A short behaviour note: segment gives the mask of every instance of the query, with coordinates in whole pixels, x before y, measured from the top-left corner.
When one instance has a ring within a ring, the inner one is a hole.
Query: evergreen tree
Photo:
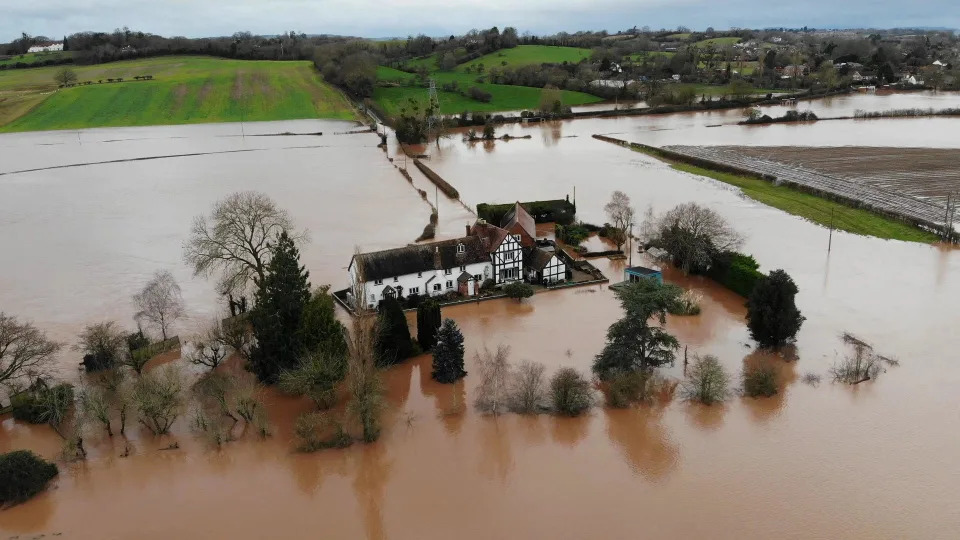
[[[784,270],[776,270],[758,281],[748,299],[747,306],[747,322],[752,338],[758,342],[761,347],[777,348],[794,339],[805,319],[796,306],[795,299],[798,289],[791,277]]]
[[[298,249],[285,231],[280,234],[275,244],[270,246],[273,256],[267,266],[264,279],[256,295],[256,304],[249,317],[257,344],[251,355],[251,369],[262,382],[275,383],[282,370],[295,368],[302,351],[302,341],[301,326],[305,309],[311,297],[310,292],[309,273],[300,265]]]
[[[384,366],[399,363],[413,355],[413,347],[407,321],[399,302],[394,298],[387,298],[381,303],[378,319],[377,360],[379,365]]]
[[[420,346],[423,351],[428,351],[433,349],[437,341],[437,333],[442,323],[440,303],[433,299],[428,299],[419,305],[417,311],[417,319],[418,341]]]
[[[451,319],[445,319],[442,324],[437,334],[437,340],[433,352],[433,367],[432,376],[434,380],[443,383],[452,383],[468,374],[464,368],[464,338],[456,323]]]
[[[333,297],[329,293],[330,285],[325,285],[315,290],[304,310],[299,331],[302,350],[304,354],[318,352],[330,358],[344,359],[348,352],[345,327],[336,317]]]

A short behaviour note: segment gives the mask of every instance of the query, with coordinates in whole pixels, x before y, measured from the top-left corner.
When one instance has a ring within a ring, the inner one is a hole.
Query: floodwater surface
[[[613,190],[624,190],[642,215],[648,205],[658,212],[691,200],[709,206],[730,220],[764,270],[785,268],[801,288],[796,302],[807,319],[795,345],[779,356],[755,351],[743,321],[743,299],[705,280],[665,269],[665,278],[703,296],[700,316],[670,318],[667,325],[689,354],[715,354],[735,380],[743,364],[767,360],[777,366],[782,392],[768,400],[732,397],[724,404],[706,408],[674,398],[621,411],[598,407],[584,418],[481,416],[471,407],[478,379],[475,352],[508,344],[512,362],[541,361],[549,374],[566,365],[587,373],[609,325],[623,314],[606,284],[548,292],[522,302],[500,300],[443,309],[464,329],[468,377],[456,385],[438,385],[430,379],[430,357],[415,358],[385,372],[389,401],[382,438],[373,444],[309,454],[293,452],[292,422],[308,403],[267,391],[273,435],[262,441],[251,432],[215,451],[196,439],[184,418],[163,441],[131,428],[128,441],[88,434],[89,460],[63,466],[53,488],[25,504],[0,512],[0,531],[11,537],[59,533],[72,538],[586,538],[953,538],[960,529],[960,508],[956,503],[960,442],[958,337],[955,311],[960,295],[960,251],[948,247],[879,240],[835,232],[829,254],[827,229],[744,198],[728,186],[673,170],[652,158],[590,138],[590,134],[618,129],[654,139],[651,122],[673,123],[676,139],[701,137],[713,144],[751,144],[754,134],[743,127],[706,128],[701,116],[672,117],[588,120],[511,128],[534,139],[479,144],[450,139],[428,148],[429,165],[458,189],[467,208],[487,202],[575,197],[581,219],[602,224],[604,204]],[[322,137],[236,137],[237,125],[82,131],[83,150],[64,133],[2,136],[0,173],[42,166],[195,152],[253,149],[257,151],[95,165],[0,176],[0,306],[69,342],[85,323],[113,318],[132,326],[129,298],[156,268],[170,268],[181,282],[191,317],[178,325],[181,334],[190,334],[222,309],[211,281],[193,277],[179,259],[192,217],[234,190],[259,189],[274,198],[312,238],[301,252],[314,284],[344,285],[353,248],[376,249],[409,243],[419,235],[432,209],[414,188],[430,190],[424,178],[414,174],[413,186],[395,170],[396,146],[384,152],[373,134],[337,135],[351,125],[326,122],[246,125],[261,131],[325,131]],[[901,362],[875,380],[852,387],[831,383],[827,370],[849,352],[839,337],[846,330]],[[0,425],[0,452],[27,447],[55,459],[61,443],[48,428],[25,425],[5,417]],[[960,149],[955,123],[919,119],[870,121],[876,141],[860,141],[857,128],[845,128],[849,144],[881,145],[904,121],[939,132]],[[439,194],[440,238],[461,235],[470,211]],[[807,126],[777,126],[789,144],[805,145]],[[628,262],[596,259],[593,263],[616,282]],[[682,379],[683,353],[662,375]],[[73,378],[76,358],[65,352],[63,373]],[[807,373],[823,376],[818,386],[801,382]],[[634,253],[633,264],[651,263]]]

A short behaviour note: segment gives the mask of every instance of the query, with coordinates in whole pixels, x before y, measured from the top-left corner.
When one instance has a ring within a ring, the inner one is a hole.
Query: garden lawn
[[[310,62],[249,61],[190,56],[144,59],[73,68],[80,81],[93,81],[91,85],[57,90],[52,77],[60,67],[0,71],[0,131],[22,131],[215,122],[282,120],[311,118],[356,119],[353,108],[340,92],[323,81]],[[17,95],[24,99],[33,99],[48,94],[31,109],[23,111],[23,105],[3,101],[3,95]],[[132,79],[137,75],[152,75],[154,80],[140,81]],[[106,78],[125,78],[124,82],[107,83]]]
[[[692,45],[702,48],[712,45],[717,48],[726,46],[730,46],[740,42],[742,38],[736,37],[719,37],[698,41]]]

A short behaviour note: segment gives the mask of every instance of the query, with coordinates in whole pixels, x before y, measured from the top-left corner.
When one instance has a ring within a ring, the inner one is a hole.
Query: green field
[[[542,90],[537,88],[476,82],[482,74],[465,72],[468,66],[473,70],[482,63],[486,71],[494,67],[504,67],[503,63],[512,68],[541,63],[578,62],[591,54],[591,50],[569,47],[533,46],[519,46],[489,54],[457,66],[453,71],[439,71],[434,55],[407,62],[406,67],[423,66],[430,71],[429,76],[436,81],[441,114],[457,114],[465,111],[490,112],[529,109],[535,109],[539,104]],[[406,106],[410,97],[425,104],[428,92],[426,88],[405,86],[395,87],[377,86],[373,100],[389,115],[396,115],[401,107]],[[453,92],[443,91],[441,86],[456,81],[463,91],[475,85],[493,96],[489,103],[480,102]],[[416,75],[395,69],[380,66],[377,71],[378,80],[382,83],[398,83],[415,80]],[[599,102],[601,98],[581,92],[562,91],[562,100],[565,105],[573,106]]]
[[[94,81],[91,85],[57,90],[53,77],[59,67],[0,71],[0,131],[21,131],[215,122],[304,119],[308,118],[357,119],[352,107],[339,91],[324,82],[309,61],[245,61],[193,56],[187,57],[167,57],[119,62],[74,68],[80,81]],[[145,81],[132,80],[135,75],[152,75],[155,80]],[[106,78],[125,78],[122,83],[106,83]]]
[[[21,62],[26,64],[30,64],[42,62],[46,60],[53,60],[72,55],[72,52],[48,52],[44,53],[27,53],[22,55],[18,55],[3,59],[0,59],[0,65],[13,65]]]
[[[937,242],[937,237],[931,233],[863,209],[855,208],[785,186],[778,186],[768,181],[756,178],[714,171],[686,164],[666,161],[670,162],[673,169],[711,178],[740,188],[745,195],[759,202],[829,227],[832,221],[836,229],[862,235],[874,236],[879,238],[926,243]]]
[[[670,39],[681,40],[686,40],[690,38],[692,34],[690,33],[674,33],[676,34],[671,34],[666,37]]]
[[[717,48],[733,45],[740,42],[742,38],[736,37],[719,37],[698,41],[692,45],[702,48],[712,45]]]
[[[730,85],[724,85],[690,84],[677,84],[678,87],[693,87],[697,96],[706,95],[712,97],[730,95]],[[753,88],[750,93],[757,95],[764,95],[771,93],[781,92],[783,91],[761,88]]]

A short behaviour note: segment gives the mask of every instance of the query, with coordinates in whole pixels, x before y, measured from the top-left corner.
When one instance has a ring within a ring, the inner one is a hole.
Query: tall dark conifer
[[[382,366],[390,365],[401,362],[413,355],[413,346],[406,318],[398,301],[393,298],[387,298],[381,303],[378,318],[379,330],[377,344],[377,363]]]
[[[299,252],[291,238],[283,231],[272,248],[272,257],[267,266],[265,277],[256,296],[256,303],[250,318],[257,344],[251,355],[251,369],[262,382],[275,383],[281,370],[295,368],[302,350],[300,329],[304,310],[311,297],[310,291],[309,274],[300,264]]]
[[[749,297],[747,304],[747,324],[751,334],[761,347],[777,348],[794,339],[805,319],[801,314],[795,303],[795,296],[798,292],[798,288],[790,276],[784,270],[776,270],[758,281]]]
[[[418,342],[422,350],[426,352],[433,349],[437,341],[437,333],[442,323],[440,303],[433,299],[427,299],[418,306],[417,315],[417,320]]]
[[[452,383],[459,379],[464,377],[467,373],[464,368],[464,338],[457,324],[451,319],[445,319],[442,324],[437,334],[437,340],[433,353],[433,365],[432,376],[434,380],[443,383]]]

